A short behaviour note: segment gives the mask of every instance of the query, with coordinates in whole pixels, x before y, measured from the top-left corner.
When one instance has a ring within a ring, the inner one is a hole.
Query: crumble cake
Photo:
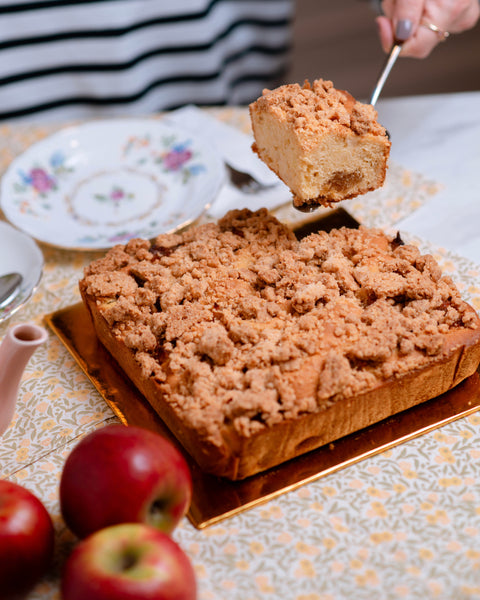
[[[159,235],[153,242],[137,238],[109,250],[105,256],[89,264],[79,286],[100,340],[203,470],[231,479],[241,479],[262,471],[441,394],[475,372],[480,360],[480,321],[474,309],[464,302],[450,277],[444,276],[434,258],[377,230],[344,228],[312,234],[300,240],[265,209],[254,211],[232,211],[217,222],[191,228],[180,234]]]

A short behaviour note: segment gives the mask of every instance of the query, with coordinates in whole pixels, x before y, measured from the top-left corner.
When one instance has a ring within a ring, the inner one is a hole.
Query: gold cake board
[[[45,316],[46,323],[64,344],[122,423],[147,428],[159,433],[171,441],[184,455],[191,469],[193,485],[193,495],[188,517],[195,527],[204,528],[355,463],[419,436],[472,413],[480,409],[480,375],[478,371],[453,389],[442,395],[369,427],[262,473],[241,481],[234,482],[205,473],[181,446],[146,400],[128,379],[115,361],[98,340],[86,308],[81,302]],[[335,211],[334,216],[315,229],[330,229],[331,224],[338,226],[344,224],[342,215]],[[309,227],[305,233],[315,230]]]

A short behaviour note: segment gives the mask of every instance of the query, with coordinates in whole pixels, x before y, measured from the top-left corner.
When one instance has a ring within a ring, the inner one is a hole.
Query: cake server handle
[[[374,89],[371,95],[369,102],[374,107],[387,79],[400,53],[402,48],[403,42],[399,41],[395,41],[386,59],[381,71]]]

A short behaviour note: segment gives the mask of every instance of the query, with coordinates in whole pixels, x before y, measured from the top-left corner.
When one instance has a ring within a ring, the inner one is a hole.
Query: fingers
[[[402,56],[421,58],[427,57],[437,45],[445,39],[442,32],[458,33],[474,27],[480,17],[480,3],[476,0],[383,0],[382,5],[384,16],[376,18],[379,35],[383,50],[387,53],[395,40],[403,42]],[[426,25],[433,24],[440,31],[434,31]]]
[[[402,56],[422,59],[427,57],[440,42],[439,35],[423,26],[419,26],[415,33],[408,41],[403,44],[402,51]]]
[[[407,57],[422,58],[427,57],[439,42],[438,36],[424,27],[419,27],[414,35],[404,42],[401,51],[401,56]],[[384,52],[388,54],[395,40],[391,21],[387,17],[381,16],[376,19],[380,41]]]
[[[474,27],[478,20],[480,15],[480,3],[476,0],[438,0],[435,2],[428,2],[426,8],[427,17],[430,10],[441,13],[448,18],[446,24],[450,33],[459,33],[465,31]]]
[[[394,3],[392,12],[390,16],[395,37],[399,41],[404,42],[410,38],[416,31],[420,22],[425,6],[425,2],[422,0],[402,0]]]
[[[376,20],[380,42],[385,53],[388,53],[393,44],[394,39],[392,25],[390,19],[384,16],[378,16]]]
[[[424,0],[385,0],[382,4],[384,15],[376,18],[380,40],[384,51],[388,52],[395,41],[408,42],[415,34],[418,28],[425,6]],[[404,48],[401,53],[406,56],[405,47],[408,53],[408,45],[404,43]]]
[[[444,33],[460,33],[474,26],[478,20],[480,12],[478,0],[426,0],[419,25],[413,34],[403,46],[402,55],[421,59],[427,57],[437,45],[446,40]]]

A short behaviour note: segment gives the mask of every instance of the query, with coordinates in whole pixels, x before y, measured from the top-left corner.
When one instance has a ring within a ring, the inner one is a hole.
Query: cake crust
[[[254,213],[247,210],[230,212],[216,224],[202,225],[180,234],[160,235],[153,243],[136,239],[114,248],[87,268],[79,288],[92,317],[98,337],[188,451],[205,471],[233,479],[245,478],[441,394],[473,373],[480,362],[480,323],[475,311],[463,301],[451,280],[443,275],[433,258],[376,230],[341,229],[313,234],[301,240],[263,209]]]
[[[321,204],[326,205],[357,196],[381,187],[384,183],[391,144],[384,128],[377,122],[377,113],[373,106],[359,102],[348,92],[335,89],[332,82],[319,79],[310,84],[307,80],[302,87],[298,84],[288,84],[272,90],[264,90],[263,95],[249,106],[254,139],[253,149],[292,191],[295,204]]]

